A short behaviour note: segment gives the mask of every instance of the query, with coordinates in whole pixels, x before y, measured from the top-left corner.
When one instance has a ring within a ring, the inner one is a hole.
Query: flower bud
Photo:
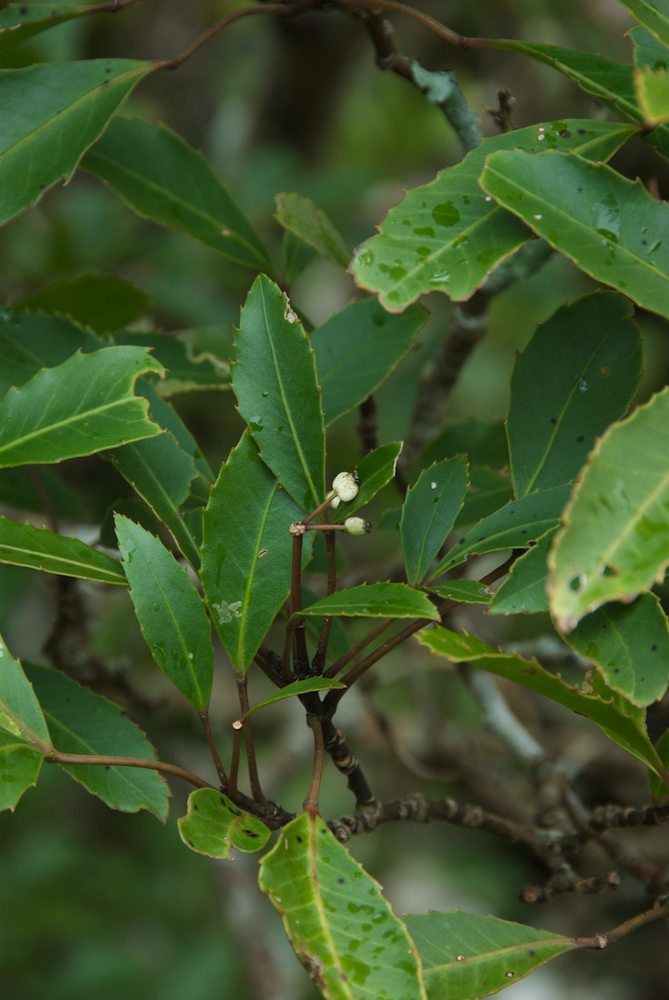
[[[351,516],[344,521],[344,526],[347,532],[352,535],[363,535],[372,531],[372,523],[361,517],[355,516]]]
[[[357,473],[341,472],[333,479],[332,487],[340,501],[346,502],[350,502],[357,496],[359,488],[358,485],[359,479]]]

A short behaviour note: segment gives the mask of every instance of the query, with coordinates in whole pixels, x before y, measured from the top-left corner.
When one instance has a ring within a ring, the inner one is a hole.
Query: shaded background
[[[174,786],[172,817],[165,829],[148,815],[115,815],[56,770],[45,767],[38,791],[29,790],[15,815],[0,814],[0,987],[7,998],[65,1000],[92,995],[98,1000],[238,997],[244,1000],[302,1000],[315,996],[283,936],[279,918],[255,886],[256,858],[215,863],[188,852],[177,836],[175,818],[185,811],[186,789]],[[427,180],[462,154],[442,115],[402,80],[376,69],[366,33],[354,20],[330,12],[288,23],[256,17],[232,26],[176,72],[149,77],[125,109],[170,125],[200,149],[278,256],[282,235],[272,217],[276,192],[298,190],[325,208],[353,247],[367,236],[404,189]],[[118,274],[138,285],[150,298],[144,329],[202,328],[226,345],[251,278],[209,249],[135,218],[99,181],[82,174],[0,231],[0,297],[6,303],[60,278],[93,271]],[[431,671],[423,651],[411,645],[382,663],[375,686],[342,708],[342,724],[385,800],[416,790],[478,803],[520,817],[532,794],[528,777],[483,728],[478,709],[453,674]],[[518,888],[542,875],[522,853],[480,834],[447,826],[394,826],[351,842],[352,852],[382,881],[397,912],[459,908],[516,919],[573,935],[607,929],[645,906],[642,889],[628,879],[614,896],[560,900],[538,910],[517,902]],[[165,758],[210,775],[196,723],[152,667],[125,594],[81,585],[93,648],[108,664],[110,694],[123,698],[119,677],[142,696],[130,709]],[[555,118],[609,114],[553,70],[505,52],[456,52],[412,22],[396,18],[398,47],[430,68],[453,68],[488,135],[496,131],[486,107],[495,107],[497,88],[508,87],[516,99],[514,127]],[[474,353],[451,400],[450,419],[504,417],[514,354],[560,303],[585,293],[593,284],[562,259],[554,258],[542,271],[493,302],[489,335]],[[224,2],[148,0],[117,15],[75,21],[41,36],[14,54],[12,65],[103,56],[162,58],[174,55],[227,8]],[[449,24],[461,33],[519,37],[600,52],[613,59],[629,61],[628,16],[614,1],[508,0],[484,4],[449,2]],[[664,995],[669,971],[667,927],[656,923],[616,946],[610,953],[570,955],[504,992],[509,1000],[600,997],[609,1000],[639,1000]],[[643,770],[594,730],[552,705],[510,689],[511,705],[551,751],[563,753],[584,801],[644,802],[648,796]],[[261,772],[271,797],[298,809],[307,785],[311,741],[297,706],[283,705],[257,716]],[[55,594],[51,579],[0,566],[0,625],[14,654],[39,661],[52,624]],[[378,395],[382,442],[405,437],[418,372],[447,329],[451,306],[442,295],[425,300],[433,316],[414,351]],[[229,392],[180,396],[176,404],[216,468],[243,429]],[[126,496],[127,487],[107,464],[88,460],[66,463],[59,472],[82,500],[71,521],[93,537],[111,496]],[[356,294],[348,277],[314,258],[291,290],[294,304],[319,323]],[[660,320],[641,313],[645,363],[640,399],[668,381],[669,343]],[[543,616],[511,623],[466,612],[462,620],[490,641],[512,638],[532,644],[551,630]],[[669,193],[666,175],[647,147],[634,140],[615,159],[619,170]],[[353,466],[358,455],[354,415],[341,420],[330,444],[331,468]],[[220,662],[212,716],[224,747],[235,710],[225,664]],[[381,530],[369,539],[370,574],[379,579],[396,557],[396,535]],[[340,777],[328,768],[322,802],[325,816],[339,815],[353,806]],[[666,858],[665,837],[658,830],[638,841],[657,864]],[[393,747],[388,746],[376,709],[393,720]],[[362,573],[359,548],[349,551],[349,572]],[[266,694],[265,678],[252,676],[252,698]],[[661,705],[651,721],[659,733],[669,722]],[[420,8],[443,17],[443,3],[424,1]],[[592,871],[606,871],[608,862],[592,851]],[[397,500],[386,491],[375,514]]]

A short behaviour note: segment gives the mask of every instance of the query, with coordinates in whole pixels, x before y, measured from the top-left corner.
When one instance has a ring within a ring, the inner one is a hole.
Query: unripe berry
[[[351,516],[344,521],[344,526],[347,532],[352,535],[363,535],[372,531],[372,523],[361,517],[355,516]]]
[[[357,473],[341,472],[333,479],[332,487],[338,499],[344,502],[351,502],[357,495],[359,490]]]

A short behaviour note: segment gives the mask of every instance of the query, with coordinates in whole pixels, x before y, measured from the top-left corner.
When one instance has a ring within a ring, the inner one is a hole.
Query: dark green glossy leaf
[[[553,528],[540,538],[531,549],[513,563],[509,576],[498,589],[490,605],[490,612],[502,614],[530,614],[548,610],[548,598],[546,587],[548,572],[547,559],[554,536],[557,529]]]
[[[132,757],[148,760],[156,760],[155,750],[141,730],[126,717],[118,705],[80,685],[59,671],[40,666],[28,665],[26,670],[44,709],[54,746],[60,753]],[[164,821],[167,817],[170,793],[166,782],[157,771],[118,765],[59,765],[75,780],[111,808],[130,813],[145,809]]]
[[[79,4],[60,4],[57,8],[51,3],[10,3],[0,11],[0,55],[31,39],[35,35],[74,18],[82,16],[87,11]]]
[[[24,793],[29,787],[36,786],[44,754],[7,732],[0,730],[0,811],[9,809],[13,811]]]
[[[301,325],[282,291],[263,274],[253,284],[242,311],[240,327],[236,336],[236,363],[233,370],[233,385],[240,413],[250,428],[264,461],[303,510],[313,509],[323,500],[325,491],[325,442],[323,414],[313,351]]]
[[[178,134],[162,124],[155,125],[139,119],[118,117],[111,124],[101,139],[83,160],[82,167],[102,179],[138,214],[153,221],[185,233],[218,251],[233,261],[256,270],[273,270],[270,258],[262,242],[200,153],[188,145]]]
[[[109,457],[122,476],[128,481],[154,514],[169,530],[182,553],[196,569],[199,565],[199,538],[195,536],[181,509],[191,493],[191,484],[198,474],[194,459],[193,448],[182,446],[170,428],[164,433],[154,438],[127,445],[111,453]],[[149,385],[143,383],[139,392],[149,400],[151,417],[162,427],[172,426],[174,421],[181,421],[169,404],[161,400]],[[198,480],[203,488],[201,499],[206,500],[209,491],[204,481]]]
[[[402,449],[402,442],[394,442],[381,446],[368,454],[357,464],[356,469],[359,479],[359,488],[357,496],[351,501],[341,503],[333,513],[333,521],[342,522],[347,518],[371,501],[394,477],[396,473],[397,462]]]
[[[132,441],[155,436],[161,429],[147,418],[147,402],[133,393],[136,378],[147,372],[160,372],[162,367],[140,348],[126,347],[110,347],[88,354],[77,353],[57,367],[40,371],[19,389],[12,388],[0,402],[0,467],[45,463],[56,463],[67,459],[91,454]]]
[[[564,632],[571,630],[584,615],[611,600],[629,600],[663,579],[669,560],[669,389],[665,389],[625,420],[611,427],[598,443],[564,513],[563,528],[556,538],[551,557],[549,592],[552,613]]]
[[[147,309],[147,298],[142,292],[129,282],[114,275],[91,273],[46,286],[14,302],[12,307],[30,312],[42,312],[52,315],[64,315],[99,334],[119,329],[134,321]]]
[[[507,428],[513,480],[517,497],[573,480],[583,464],[597,437],[614,421],[624,414],[636,391],[641,369],[641,345],[637,327],[631,320],[632,309],[629,302],[612,293],[594,293],[559,309],[546,323],[539,326],[525,351],[517,357],[511,382],[511,396]]]
[[[27,567],[52,573],[111,584],[128,585],[119,563],[76,538],[67,537],[48,530],[35,527],[30,524],[21,524],[4,517],[0,517],[0,562]]]
[[[318,377],[322,390],[326,425],[330,425],[341,416],[368,398],[392,373],[411,348],[428,315],[422,307],[415,306],[398,315],[387,313],[373,297],[352,302],[315,330],[311,336],[311,343],[315,352]]]
[[[508,465],[508,449],[504,423],[484,421],[478,418],[471,418],[460,422],[448,424],[438,437],[428,445],[421,458],[423,466],[440,459],[452,457],[461,453],[466,454],[473,465],[487,466],[493,469],[503,468]]]
[[[253,853],[263,849],[272,832],[260,819],[242,810],[223,794],[212,788],[203,788],[192,792],[188,799],[187,815],[178,819],[178,828],[181,839],[193,851],[217,859],[230,858],[233,849],[248,853]]]
[[[640,23],[650,30],[660,40],[669,46],[669,3],[665,0],[619,0]]]
[[[471,466],[470,471],[470,481],[464,503],[455,523],[456,529],[461,527],[468,528],[471,524],[489,516],[509,502],[513,497],[513,491],[511,483],[507,475],[492,470],[481,466]]]
[[[525,226],[480,191],[478,180],[487,156],[497,150],[520,148],[533,152],[548,148],[576,150],[591,159],[607,159],[634,133],[631,128],[619,124],[584,120],[569,120],[528,127],[485,139],[458,164],[441,172],[434,181],[410,191],[400,205],[390,210],[380,228],[380,234],[367,241],[355,253],[352,269],[356,282],[363,288],[378,293],[381,304],[390,311],[400,311],[420,296],[432,291],[441,291],[455,301],[467,300],[496,266],[532,236]]]
[[[515,40],[496,40],[490,44],[500,48],[517,52],[546,64],[557,70],[577,84],[580,88],[631,121],[642,124],[643,116],[636,102],[634,90],[633,70],[629,65],[615,63],[598,54]],[[643,138],[666,158],[669,154],[669,128],[663,124]],[[631,29],[633,33],[644,29]]]
[[[447,581],[429,587],[430,593],[444,599],[452,600],[459,603],[487,605],[491,602],[492,593],[485,584],[475,580],[464,579]]]
[[[31,684],[26,675],[20,662],[13,657],[0,636],[0,729],[23,742],[32,744],[45,751],[51,749],[51,740],[44,715]]]
[[[211,692],[213,661],[210,625],[201,598],[185,571],[156,537],[125,517],[117,516],[115,520],[118,540],[132,600],[142,632],[157,664],[174,685],[201,711],[207,708]]]
[[[96,140],[127,95],[153,67],[150,63],[119,59],[99,59],[56,65],[36,65],[21,69],[0,70],[0,223],[5,222],[39,200],[45,190],[61,179],[68,179],[74,171],[82,154]]]
[[[282,915],[285,929],[296,955],[327,1000],[424,1000],[426,996],[418,958],[405,926],[395,915],[381,893],[381,888],[337,840],[318,815],[302,814],[282,829],[275,846],[260,862],[259,885]]]
[[[212,352],[199,349],[196,338],[197,331],[184,331],[177,334],[124,332],[113,337],[117,344],[131,344],[150,348],[154,356],[166,369],[165,377],[154,384],[155,391],[163,398],[187,392],[198,391],[228,391],[231,387],[231,376],[229,356],[223,357]]]
[[[430,579],[436,579],[449,569],[461,563],[471,555],[516,548],[525,548],[547,531],[556,526],[561,512],[569,497],[569,484],[542,491],[538,491],[516,500],[512,500],[497,511],[480,521],[455,542]]]
[[[343,238],[326,213],[309,198],[296,193],[278,193],[276,197],[276,209],[275,218],[284,229],[292,233],[318,253],[321,257],[346,270],[351,255]]]
[[[481,177],[481,184],[486,191],[533,228],[535,232],[594,278],[621,291],[640,305],[664,316],[669,316],[669,242],[666,237],[669,220],[669,207],[651,196],[639,181],[631,182],[603,164],[593,164],[577,156],[553,152],[533,155],[518,150],[496,153],[489,157]]]
[[[344,684],[331,678],[321,677],[314,677],[300,680],[289,683],[272,695],[254,704],[239,722],[243,723],[249,716],[269,706],[292,697],[297,697],[303,694],[334,689],[345,688]]]
[[[25,469],[0,469],[0,503],[15,509],[43,514],[45,507],[45,496],[48,496],[51,508],[57,517],[87,522],[91,519],[91,514],[77,493],[62,482],[57,471],[43,466],[38,470],[33,468]]]
[[[440,619],[437,610],[424,594],[402,583],[381,582],[361,585],[341,590],[302,609],[299,615],[410,618]]]
[[[414,486],[409,489],[404,502],[400,524],[402,550],[407,581],[413,585],[420,583],[428,573],[433,562],[453,528],[457,516],[463,504],[468,484],[468,466],[465,457],[459,456],[432,465],[423,471]]]
[[[474,1000],[491,995],[520,980],[551,959],[578,946],[573,940],[560,935],[489,916],[479,916],[456,910],[446,913],[432,912],[419,916],[409,915],[404,919],[420,956],[429,1000]]]
[[[86,352],[96,351],[105,346],[105,342],[86,330],[65,318],[23,312],[11,308],[0,311],[0,393],[4,395],[12,386],[19,387],[44,367],[50,368],[61,364],[70,358],[80,349]]]
[[[300,518],[301,510],[279,486],[260,458],[247,431],[221,470],[204,514],[201,576],[208,606],[222,643],[235,669],[241,672],[249,666],[269,628],[289,595],[292,554],[292,539],[289,533],[290,524]]]
[[[552,700],[566,708],[595,722],[611,740],[661,775],[664,767],[648,737],[645,720],[645,712],[611,690],[601,681],[597,686],[594,678],[586,678],[581,688],[569,685],[561,677],[546,670],[538,662],[496,650],[470,634],[453,632],[442,627],[422,631],[418,636],[419,641],[433,652],[455,663],[469,662],[482,669],[512,681]],[[669,773],[664,775],[669,782]]]
[[[621,694],[636,706],[644,707],[658,700],[665,693],[669,679],[669,630],[666,617],[657,597],[653,594],[642,594],[630,605],[612,603],[605,605],[583,619],[566,638],[570,646],[597,666],[609,687]]]

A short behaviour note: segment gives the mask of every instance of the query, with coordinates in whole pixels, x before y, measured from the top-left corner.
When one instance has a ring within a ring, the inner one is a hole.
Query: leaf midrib
[[[40,124],[0,152],[0,166],[4,165],[5,159],[15,155],[19,148],[27,142],[35,140],[40,133],[47,131],[63,117],[76,112],[96,94],[100,92],[100,86],[103,81],[99,81],[94,87]],[[125,83],[127,79],[136,76],[140,77],[150,71],[151,66],[143,64],[141,69],[137,68],[115,76],[110,83],[110,90],[118,84]]]
[[[634,253],[623,242],[619,242],[614,245],[617,252],[622,252],[636,264],[649,271],[652,276],[669,284],[669,280],[665,274],[645,260]],[[582,230],[594,239],[595,230],[578,221],[575,216],[570,215],[561,208],[557,207],[554,202],[548,202],[550,206],[550,211],[571,223],[578,229]],[[521,191],[528,197],[527,189],[520,186],[503,173],[496,172],[493,165],[489,161],[484,170],[505,182],[515,191]],[[529,198],[534,199],[545,209],[547,199],[530,192]],[[553,245],[555,241],[544,234],[537,228],[537,232],[540,237],[547,240]],[[560,247],[560,251],[570,256],[570,259],[579,260],[571,252]],[[524,217],[514,209],[507,209],[524,222]],[[571,158],[570,154],[556,153],[557,156]],[[597,165],[593,164],[589,161],[584,161],[596,169]],[[512,149],[511,153],[521,152]],[[579,266],[584,266],[579,262]]]
[[[112,582],[124,585],[128,585],[124,575],[119,571],[115,576],[112,570],[92,564],[81,562],[75,559],[46,553],[33,549],[28,549],[12,544],[0,541],[0,554],[4,551],[20,553],[33,557],[37,560],[49,561],[75,567],[81,567],[84,569],[93,570],[102,574],[107,574],[112,578],[108,581],[104,580],[97,582]],[[89,573],[84,579],[93,579]],[[102,557],[102,553],[95,554]]]
[[[108,164],[119,173],[130,178],[137,184],[151,193],[156,194],[177,206],[186,210],[189,214],[202,221],[213,230],[213,234],[222,239],[221,229],[226,227],[228,223],[223,223],[191,203],[181,198],[168,188],[163,187],[99,151],[94,146],[91,152],[92,159],[96,158]],[[250,242],[236,230],[230,230],[230,236],[225,238],[238,243],[248,251],[255,260],[265,266],[269,264],[268,258],[260,252],[259,248]],[[124,201],[128,204],[141,216],[155,222],[159,222],[144,211],[139,209],[129,198],[121,194]],[[225,249],[219,248],[220,252],[228,256],[232,256]],[[170,224],[160,220],[159,224],[169,226]],[[91,170],[89,165],[87,169],[98,176],[96,171]],[[103,177],[106,183],[111,186],[111,182]],[[194,237],[202,239],[201,235]],[[188,235],[195,235],[192,231]]]
[[[529,939],[521,944],[511,945],[484,953],[483,955],[465,956],[465,964],[454,959],[428,966],[424,964],[424,974],[433,975],[455,968],[466,968],[468,964],[470,968],[475,962],[482,962],[499,959],[509,955],[525,952],[528,947],[535,948],[547,947],[558,944],[564,944],[564,950],[577,947],[576,943],[566,938],[555,937],[543,939]]]

